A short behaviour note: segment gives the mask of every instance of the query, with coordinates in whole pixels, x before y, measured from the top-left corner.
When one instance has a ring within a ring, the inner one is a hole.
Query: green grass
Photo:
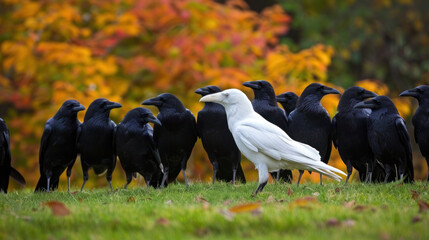
[[[349,185],[329,183],[323,186],[308,183],[300,186],[276,183],[267,185],[263,193],[255,197],[250,197],[251,193],[256,187],[256,181],[243,185],[234,186],[223,183],[212,185],[201,183],[194,183],[187,190],[183,184],[176,184],[162,190],[136,188],[125,190],[121,189],[111,192],[106,189],[87,190],[71,195],[66,192],[43,193],[35,194],[28,189],[0,195],[0,239],[172,239],[192,239],[204,237],[208,239],[243,238],[272,239],[270,238],[305,239],[429,239],[429,211],[420,213],[417,201],[412,198],[412,190],[420,194],[419,200],[429,201],[428,189],[424,183],[418,182],[412,185],[395,183],[375,185],[369,185],[354,183]],[[54,216],[49,208],[43,208],[41,203],[54,200],[63,202],[72,214],[62,217]],[[227,214],[229,209],[235,205],[257,202],[261,204],[259,211],[238,213],[233,215]],[[294,200],[306,196],[316,196],[317,202],[304,202],[303,206],[294,206]],[[345,206],[344,202],[356,201],[353,206]],[[417,216],[420,220],[413,223],[412,219]],[[209,202],[204,203],[198,195]]]

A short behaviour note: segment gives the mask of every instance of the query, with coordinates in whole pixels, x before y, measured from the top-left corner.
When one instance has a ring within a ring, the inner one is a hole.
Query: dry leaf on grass
[[[346,202],[343,203],[343,206],[347,208],[350,208],[354,206],[355,202],[353,199],[352,201]]]
[[[223,204],[224,205],[226,206],[231,204],[232,200],[230,199],[228,199],[224,201]]]
[[[130,203],[135,203],[136,201],[134,197],[132,196],[131,196],[127,198],[127,202]]]
[[[412,190],[410,191],[412,195],[412,199],[414,200],[418,200],[420,196],[420,195],[421,194],[416,191]]]
[[[53,214],[53,215],[58,216],[66,216],[70,214],[70,210],[61,202],[57,201],[48,201],[50,202],[46,202],[42,203],[42,207],[46,206],[50,208]]]
[[[308,207],[315,204],[318,204],[319,202],[316,197],[312,196],[305,196],[307,197],[299,198],[298,198],[293,201],[289,204],[289,207],[293,208],[296,207]]]
[[[172,205],[173,201],[171,200],[169,200],[164,203],[167,205]]]
[[[229,211],[221,209],[220,208],[219,212],[226,220],[231,221],[233,220],[234,216],[234,214]]]
[[[156,220],[156,224],[163,226],[168,226],[170,223],[168,219],[166,218],[162,218],[162,217]]]
[[[338,219],[334,218],[332,218],[328,220],[327,219],[326,226],[331,227],[340,226],[341,224],[341,223]]]
[[[420,200],[417,202],[419,209],[419,213],[424,212],[429,210],[429,204],[426,202],[422,200]]]
[[[422,217],[418,215],[414,216],[411,220],[411,223],[416,223],[422,221]]]
[[[289,186],[288,191],[288,195],[291,196],[293,195],[293,191]]]
[[[314,196],[319,196],[321,194],[319,192],[315,192],[311,194]]]
[[[274,195],[271,195],[267,198],[266,203],[271,203],[275,202],[275,200],[273,196]]]
[[[237,205],[229,209],[230,212],[235,213],[250,212],[258,210],[260,207],[261,206],[260,203],[247,203],[245,204]]]
[[[208,202],[203,196],[202,198],[201,192],[195,199],[196,202],[203,203],[208,203]]]

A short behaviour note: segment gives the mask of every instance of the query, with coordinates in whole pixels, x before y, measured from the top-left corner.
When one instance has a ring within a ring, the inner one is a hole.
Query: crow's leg
[[[301,178],[304,172],[303,170],[299,170],[299,178],[298,179],[297,186],[299,186]]]

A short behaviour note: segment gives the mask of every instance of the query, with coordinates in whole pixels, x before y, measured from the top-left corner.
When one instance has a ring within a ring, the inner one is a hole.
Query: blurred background
[[[0,116],[8,124],[11,136],[12,163],[27,179],[27,187],[34,188],[39,175],[38,154],[40,140],[45,122],[54,115],[64,101],[73,97],[87,107],[95,99],[101,97],[122,103],[123,108],[111,111],[111,117],[117,124],[129,110],[140,106],[141,101],[168,91],[179,97],[195,116],[203,106],[194,90],[207,85],[217,85],[223,88],[240,88],[252,99],[253,93],[241,85],[244,81],[264,79],[272,83],[277,94],[287,91],[301,92],[310,82],[319,82],[343,91],[350,86],[359,85],[377,93],[391,96],[401,115],[406,119],[412,141],[416,179],[424,179],[427,173],[427,167],[414,140],[411,118],[417,106],[417,101],[396,96],[402,91],[423,84],[429,84],[429,2],[424,0],[270,0],[266,1],[250,0],[215,1],[211,0],[72,0],[54,1],[0,0]],[[188,162],[187,172],[192,180],[209,182],[212,175],[212,167],[199,139]],[[339,96],[326,96],[322,103],[332,117],[336,112]],[[254,181],[258,178],[253,164],[243,158],[242,162],[247,180]],[[73,168],[72,183],[76,188],[83,183],[79,158]],[[113,178],[113,187],[120,187],[126,182],[119,160]],[[108,186],[104,177],[96,177],[91,170],[87,187]],[[329,164],[345,170],[337,151],[333,150]],[[306,181],[318,181],[318,176],[305,174]],[[59,189],[67,189],[65,173]],[[144,181],[140,178],[131,184],[144,186]],[[11,180],[11,189],[20,188]],[[156,116],[158,109],[150,108]],[[78,118],[83,121],[84,112]]]

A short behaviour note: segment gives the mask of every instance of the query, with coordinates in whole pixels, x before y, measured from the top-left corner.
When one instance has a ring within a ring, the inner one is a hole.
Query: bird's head
[[[70,113],[74,114],[80,111],[86,110],[84,109],[86,108],[77,101],[75,100],[66,100],[62,105],[59,111],[59,112],[66,113]]]
[[[237,89],[228,89],[221,92],[216,93],[208,95],[205,96],[200,99],[200,102],[212,102],[220,104],[224,106],[224,107],[233,105],[238,104],[245,101],[249,101],[246,95],[241,91]]]
[[[393,113],[398,113],[396,108],[394,104],[391,99],[386,96],[377,96],[369,100],[361,102],[355,105],[354,108],[368,108],[374,110],[372,111],[376,111],[381,109],[385,109]]]
[[[299,98],[298,103],[299,104],[306,101],[320,101],[323,97],[324,96],[328,94],[339,94],[341,93],[337,90],[333,88],[317,83],[312,83],[306,87]]]
[[[219,88],[220,87],[209,85],[211,86],[208,86],[201,88],[198,89],[194,92],[202,96],[204,96],[215,93],[223,91]]]
[[[369,98],[372,98],[377,96],[378,95],[373,92],[369,91],[361,87],[355,86],[353,86],[346,90],[343,94],[339,102],[338,106],[338,110],[340,111],[344,111],[351,110],[353,107],[355,105],[359,102],[363,101]]]
[[[275,100],[275,94],[274,90],[272,86],[268,81],[262,80],[258,80],[256,81],[252,81],[244,82],[243,85],[252,89],[255,95],[255,99]]]
[[[293,105],[295,106],[298,99],[298,96],[293,92],[286,92],[276,96],[277,103],[278,102],[282,104],[289,105]]]
[[[416,87],[417,88],[407,90],[401,93],[399,96],[407,96],[416,98],[419,102],[420,103],[422,103],[425,99],[429,100],[429,86],[427,85],[423,85]]]
[[[160,110],[169,108],[178,110],[185,111],[186,109],[183,104],[177,97],[172,94],[168,93],[164,93],[162,94],[161,94],[156,97],[148,99],[142,102],[142,105],[151,105],[155,106]]]
[[[153,123],[161,126],[162,125],[160,121],[153,115],[151,111],[145,108],[141,107],[137,107],[129,111],[124,118],[122,122],[124,122],[124,123],[133,119],[137,120],[139,123],[143,125],[149,123],[147,122],[151,122]]]
[[[109,116],[111,110],[115,108],[119,108],[123,106],[120,103],[112,102],[104,98],[98,98],[91,103],[85,115],[84,121],[88,120],[89,119],[98,114],[101,115],[105,115]]]

